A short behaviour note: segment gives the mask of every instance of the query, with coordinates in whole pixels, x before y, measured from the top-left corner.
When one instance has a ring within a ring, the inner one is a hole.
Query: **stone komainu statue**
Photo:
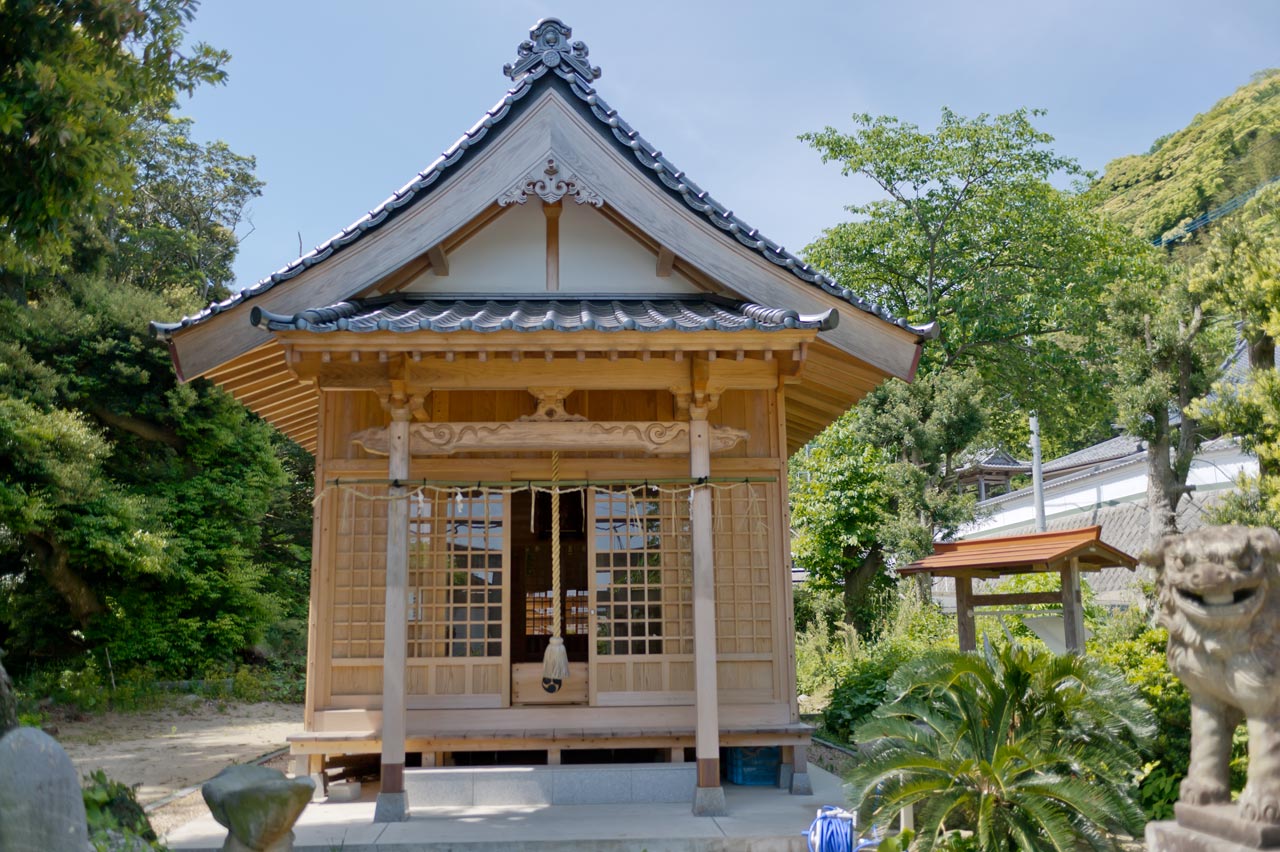
[[[1182,782],[1180,801],[1196,806],[1230,802],[1229,761],[1233,732],[1241,721],[1247,721],[1249,740],[1248,781],[1239,801],[1239,816],[1251,822],[1280,823],[1280,651],[1280,533],[1270,528],[1224,526],[1204,528],[1186,535],[1168,537],[1143,560],[1157,569],[1159,618],[1169,632],[1168,658],[1172,671],[1183,681],[1190,695],[1192,744],[1188,777]]]

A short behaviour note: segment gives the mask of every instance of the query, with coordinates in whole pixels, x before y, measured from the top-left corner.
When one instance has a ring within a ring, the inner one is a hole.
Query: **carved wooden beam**
[[[689,423],[661,421],[524,421],[505,422],[418,423],[410,427],[410,453],[415,456],[449,455],[463,452],[568,451],[640,452],[660,456],[689,454]],[[357,433],[351,440],[367,451],[379,455],[387,455],[388,437],[387,428],[370,428]],[[747,431],[728,427],[712,426],[710,439],[712,452],[722,452],[732,448],[748,437]]]

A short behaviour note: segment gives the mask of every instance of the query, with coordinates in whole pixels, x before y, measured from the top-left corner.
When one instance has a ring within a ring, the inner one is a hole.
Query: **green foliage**
[[[890,700],[856,731],[859,741],[869,744],[871,756],[852,770],[849,787],[863,824],[888,824],[905,805],[915,806],[917,849],[954,848],[961,832],[972,832],[969,848],[993,852],[1008,850],[1119,849],[1114,832],[1140,833],[1144,819],[1132,796],[1132,778],[1141,764],[1140,751],[1153,733],[1149,710],[1119,674],[1076,655],[1060,656],[1015,644],[981,653],[936,652],[898,670],[889,683]]]
[[[1147,441],[1150,522],[1148,544],[1153,547],[1163,535],[1177,532],[1176,519],[1178,505],[1187,492],[1187,476],[1204,435],[1191,403],[1209,390],[1233,341],[1230,326],[1213,323],[1201,295],[1191,287],[1187,271],[1177,264],[1164,264],[1150,248],[1135,264],[1134,277],[1116,281],[1107,294],[1113,364],[1117,379],[1112,391],[1120,422],[1129,433]]]
[[[3,524],[24,538],[11,538],[0,568],[14,579],[0,598],[0,623],[6,623],[14,655],[42,656],[70,651],[69,629],[81,629],[92,646],[106,645],[121,668],[155,663],[167,674],[187,674],[208,659],[227,660],[256,643],[287,601],[293,614],[307,595],[302,520],[285,529],[270,526],[283,573],[270,578],[259,553],[265,517],[300,512],[310,486],[301,487],[301,499],[286,491],[310,473],[297,455],[290,456],[291,472],[280,463],[285,442],[228,396],[204,382],[177,386],[164,347],[147,336],[140,318],[168,313],[172,298],[95,278],[70,278],[35,304],[0,311],[7,338],[17,344],[12,386],[1,385],[0,434],[15,436],[0,444],[0,454],[12,448],[14,478],[5,480],[0,494],[25,495],[26,501],[0,497]],[[49,395],[60,406],[46,413],[21,400],[20,379],[47,366],[60,378]],[[51,588],[66,602],[49,607]]]
[[[1101,318],[1098,295],[1126,261],[1126,238],[1077,196],[1055,189],[1048,181],[1055,176],[1084,174],[1076,162],[1051,151],[1052,137],[1034,127],[1035,110],[968,119],[945,109],[933,133],[891,117],[854,116],[855,132],[846,135],[832,128],[802,136],[828,161],[840,162],[844,174],[867,177],[884,191],[886,199],[848,208],[856,219],[832,228],[807,249],[807,259],[832,273],[845,288],[916,323],[939,322],[939,339],[925,348],[921,373],[970,368],[994,394],[988,404],[1045,414],[1044,430],[1051,439],[1093,431],[1098,419],[1107,417],[1105,396],[1097,393],[1099,378],[1088,367],[1099,359],[1090,346]],[[1081,410],[1081,400],[1101,402],[1102,410]],[[1078,420],[1048,416],[1061,411],[1078,411]]]
[[[166,848],[159,844],[157,836],[136,797],[134,788],[107,777],[104,771],[98,769],[86,776],[82,791],[91,844],[95,850],[102,851],[122,848],[162,850]]]
[[[66,666],[37,669],[22,677],[16,685],[20,703],[38,721],[45,708],[56,707],[77,713],[87,713],[107,711],[132,712],[156,708],[162,704],[164,699],[152,669],[135,668],[120,672],[108,672],[92,656],[68,661]]]
[[[1177,226],[1280,173],[1280,145],[1275,134],[1280,131],[1280,71],[1267,70],[1193,120],[1187,127],[1159,139],[1148,154],[1121,158],[1108,164],[1105,174],[1088,193],[1104,212],[1148,241],[1176,230]]]
[[[0,7],[0,270],[27,272],[60,262],[70,252],[71,224],[100,216],[129,195],[133,178],[132,151],[136,143],[135,119],[140,113],[165,113],[179,91],[190,92],[199,83],[221,81],[228,56],[203,44],[184,45],[185,30],[199,4],[194,0],[13,0]]]
[[[1034,127],[1035,111],[966,118],[945,109],[932,133],[890,117],[855,116],[851,135],[830,127],[801,137],[847,174],[868,178],[884,192],[883,200],[849,208],[855,219],[829,229],[806,250],[807,259],[833,274],[844,288],[917,324],[938,323],[939,339],[926,345],[915,382],[886,381],[792,461],[793,516],[796,520],[796,558],[817,580],[845,590],[847,619],[863,630],[877,615],[861,604],[886,584],[886,567],[927,555],[934,540],[948,538],[973,517],[974,499],[956,489],[957,460],[977,440],[1005,444],[1025,438],[1025,413],[1039,409],[1047,444],[1069,449],[1095,438],[1112,413],[1104,387],[1108,362],[1098,345],[1104,288],[1126,268],[1133,239],[1100,217],[1077,195],[1053,188],[1050,178],[1084,174],[1075,162],[1050,150],[1051,137]]]
[[[183,30],[196,4],[187,0],[102,0],[56,4],[31,1],[0,6],[0,48],[31,52],[30,64],[0,69],[0,125],[11,95],[28,83],[25,73],[66,74],[47,95],[51,103],[65,95],[105,123],[89,135],[102,162],[8,163],[31,153],[9,151],[10,132],[45,133],[29,121],[22,132],[0,126],[0,212],[9,242],[0,245],[0,268],[22,277],[6,279],[0,306],[0,637],[17,672],[83,671],[86,652],[98,667],[109,656],[118,672],[151,666],[157,676],[186,677],[208,664],[253,658],[276,622],[305,620],[308,592],[312,460],[225,394],[203,381],[177,384],[167,350],[147,333],[147,319],[191,312],[229,283],[237,223],[262,184],[252,174],[253,161],[220,144],[193,143],[188,122],[165,118],[175,92],[220,76],[221,55],[200,44],[180,53]],[[10,198],[4,182],[22,169],[53,169],[47,185],[28,182]],[[81,74],[93,72],[121,90],[71,92]],[[47,200],[67,229],[50,237]],[[22,254],[23,264],[5,266],[5,252]],[[64,154],[84,140],[58,141]],[[57,120],[79,121],[75,108]],[[30,42],[9,44],[25,32]]]
[[[153,292],[173,288],[199,294],[202,300],[225,296],[233,277],[232,265],[238,246],[236,231],[248,202],[260,194],[263,183],[254,176],[255,159],[234,153],[223,141],[204,145],[190,139],[191,120],[162,118],[140,126],[136,184],[131,201],[107,227],[114,250],[108,266],[111,276]]]
[[[1173,806],[1179,795],[1179,785],[1186,774],[1190,751],[1190,698],[1183,684],[1169,669],[1166,654],[1168,635],[1164,628],[1151,626],[1145,613],[1136,608],[1115,616],[1107,625],[1098,629],[1090,642],[1089,653],[1103,664],[1119,670],[1151,709],[1156,726],[1156,734],[1151,743],[1148,761],[1143,767],[1138,790],[1138,800],[1149,819],[1168,819],[1173,817]],[[1238,738],[1233,747],[1232,784],[1235,791],[1242,789],[1245,780],[1243,767],[1247,748],[1243,738]]]
[[[889,679],[904,663],[917,660],[931,651],[956,647],[955,620],[943,614],[935,605],[923,603],[916,595],[902,589],[892,592],[869,636],[860,636],[856,630],[845,628],[837,641],[827,641],[831,652],[826,662],[826,675],[835,685],[822,719],[822,728],[827,734],[847,743],[854,743],[854,729],[885,701]]]
[[[797,634],[815,627],[825,632],[833,630],[843,619],[843,603],[838,591],[809,579],[793,588],[793,599],[794,621]]]
[[[1249,366],[1244,376],[1232,371],[1214,384],[1211,396],[1193,405],[1193,412],[1215,431],[1237,437],[1245,449],[1255,453],[1259,461],[1259,477],[1243,484],[1240,493],[1230,496],[1222,517],[1233,522],[1274,525],[1280,511],[1280,379],[1275,368],[1276,337],[1280,334],[1280,187],[1271,187],[1215,228],[1192,275],[1192,288],[1237,325]]]
[[[956,493],[952,460],[982,429],[979,394],[974,377],[956,372],[919,377],[912,385],[895,380],[881,384],[851,411],[843,415],[793,458],[790,470],[794,558],[818,587],[843,590],[845,619],[864,633],[877,621],[884,591],[893,585],[887,570],[890,564],[908,562],[928,553],[934,536],[951,537],[962,523],[972,518],[974,497]]]

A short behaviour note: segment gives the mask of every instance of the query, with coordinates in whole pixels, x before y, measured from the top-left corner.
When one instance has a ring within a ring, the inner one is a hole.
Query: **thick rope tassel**
[[[559,452],[552,452],[551,524],[552,568],[552,635],[544,657],[542,687],[546,693],[557,693],[569,675],[569,665],[561,631],[561,559],[559,465]]]

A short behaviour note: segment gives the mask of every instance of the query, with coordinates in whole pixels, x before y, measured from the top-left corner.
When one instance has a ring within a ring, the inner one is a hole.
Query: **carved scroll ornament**
[[[604,200],[599,194],[585,184],[573,173],[562,174],[554,158],[548,158],[545,167],[540,173],[534,172],[521,179],[498,197],[497,203],[504,207],[513,204],[524,204],[530,196],[535,196],[547,203],[555,203],[567,196],[575,199],[578,204],[590,204],[596,207],[603,207]]]
[[[410,453],[414,456],[450,455],[455,453],[546,450],[575,451],[640,452],[652,455],[669,456],[689,454],[689,423],[676,421],[625,421],[603,422],[581,421],[526,421],[506,423],[421,423],[410,426]],[[367,451],[379,455],[388,454],[388,429],[379,427],[358,431],[352,440]],[[749,437],[745,430],[713,425],[710,436],[711,452],[724,452]]]

